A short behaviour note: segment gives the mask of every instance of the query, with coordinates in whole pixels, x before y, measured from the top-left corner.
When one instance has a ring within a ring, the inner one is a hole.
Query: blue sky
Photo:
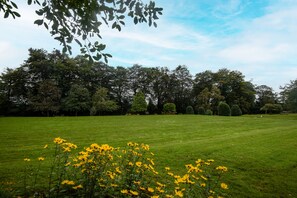
[[[149,28],[146,24],[135,25],[127,19],[126,25],[120,33],[107,27],[102,28],[103,43],[107,44],[106,52],[111,53],[114,57],[108,61],[110,66],[124,66],[128,67],[137,64],[150,67],[159,66],[166,66],[172,69],[179,65],[186,65],[192,74],[209,70],[216,71],[221,68],[240,71],[245,75],[245,79],[249,80],[258,85],[264,84],[270,86],[276,91],[282,86],[297,78],[297,0],[291,0],[161,0],[155,0],[157,5],[164,8],[163,15],[158,22],[158,28]],[[38,48],[43,48],[48,51],[61,48],[58,42],[53,39],[43,27],[38,27],[32,23],[36,17],[33,8],[20,3],[20,12],[23,16],[19,19],[0,19],[0,71],[7,67],[14,68],[20,66],[27,57],[29,47]]]

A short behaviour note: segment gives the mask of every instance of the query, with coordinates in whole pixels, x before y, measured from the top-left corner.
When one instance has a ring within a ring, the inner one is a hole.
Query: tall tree
[[[37,111],[41,112],[43,115],[50,116],[51,114],[55,114],[59,111],[60,107],[60,102],[61,94],[60,90],[54,82],[50,80],[45,80],[39,84],[39,87],[36,95],[32,96],[30,99],[31,104],[34,110]]]
[[[64,111],[75,112],[76,117],[78,114],[78,112],[83,112],[90,109],[90,101],[91,103],[89,91],[84,87],[80,85],[72,85],[72,86],[69,92],[68,93],[67,97],[65,97],[62,101],[62,106]]]
[[[187,67],[183,65],[182,66],[180,65],[172,72],[171,79],[174,86],[172,90],[174,94],[174,102],[176,105],[176,109],[178,113],[185,113],[186,109],[187,106],[192,105],[191,96],[191,95],[193,84],[192,76],[189,71]]]
[[[276,102],[277,96],[275,92],[274,92],[272,88],[266,85],[255,86],[256,94],[256,108],[260,110],[261,107],[265,106],[265,104],[275,104]]]
[[[144,94],[141,92],[137,92],[133,98],[132,106],[131,108],[131,112],[134,113],[144,114],[147,110],[147,103],[146,103]]]
[[[149,26],[153,25],[157,26],[156,21],[162,13],[163,8],[156,7],[155,2],[151,1],[147,4],[145,4],[140,0],[91,0],[87,1],[75,0],[68,1],[46,0],[28,0],[28,5],[35,4],[40,8],[36,12],[39,17],[34,23],[38,25],[43,25],[50,33],[63,47],[63,52],[68,51],[71,55],[71,47],[70,45],[74,39],[81,48],[81,52],[91,59],[99,60],[103,57],[107,63],[107,58],[112,56],[103,52],[106,46],[97,41],[93,43],[91,38],[96,37],[99,41],[101,38],[100,30],[105,23],[107,26],[120,31],[125,24],[124,20],[126,16],[131,17],[134,21],[135,24],[140,23],[148,23]],[[20,17],[20,15],[17,11],[17,4],[12,1],[0,1],[0,12],[4,12],[4,19],[10,16],[14,17]],[[93,56],[89,55],[93,52]]]
[[[127,104],[130,99],[129,96],[129,91],[128,70],[123,67],[116,67],[113,74],[114,75],[113,78],[111,90],[111,94],[112,94],[116,101],[119,106],[119,110],[121,114],[125,114],[127,112],[128,108]]]
[[[115,101],[111,100],[110,99],[108,93],[108,89],[103,87],[100,88],[99,87],[94,95],[93,94],[92,101],[92,105],[91,114],[95,116],[98,111],[99,115],[103,115],[103,113],[108,112],[112,112],[117,110],[118,108],[118,106]]]
[[[286,110],[292,111],[293,112],[297,112],[297,79],[292,81],[291,82],[283,87],[281,87],[282,91],[280,94],[281,94],[282,100],[286,108]]]

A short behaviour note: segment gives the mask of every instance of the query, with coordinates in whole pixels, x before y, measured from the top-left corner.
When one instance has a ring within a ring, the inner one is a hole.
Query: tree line
[[[78,115],[121,115],[129,113],[140,113],[159,114],[163,113],[163,106],[168,103],[175,104],[175,113],[186,113],[190,106],[196,114],[201,109],[209,110],[218,115],[218,107],[220,102],[224,102],[230,106],[237,105],[244,114],[267,112],[279,112],[283,110],[297,112],[297,79],[282,87],[282,91],[279,95],[270,87],[266,85],[256,85],[244,79],[244,75],[238,71],[233,71],[223,68],[215,72],[209,70],[192,75],[186,66],[180,65],[171,70],[166,67],[146,67],[136,64],[131,67],[127,68],[121,66],[113,67],[101,62],[91,62],[83,56],[72,58],[57,50],[50,53],[42,49],[29,49],[29,57],[22,65],[14,69],[7,68],[0,76],[0,114],[10,116],[29,116]]]

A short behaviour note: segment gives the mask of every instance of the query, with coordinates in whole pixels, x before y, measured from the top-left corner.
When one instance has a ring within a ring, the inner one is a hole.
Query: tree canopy
[[[173,69],[165,67],[145,67],[138,64],[128,68],[120,66],[113,67],[101,62],[89,62],[87,58],[80,56],[72,58],[56,50],[50,53],[41,49],[29,49],[29,56],[22,65],[13,69],[8,69],[0,75],[0,115],[7,115],[89,115],[90,111],[93,115],[97,113],[102,115],[111,114],[124,114],[131,112],[136,94],[143,93],[141,100],[147,109],[140,112],[147,111],[152,114],[162,114],[164,104],[169,103],[174,104],[176,113],[187,113],[187,106],[193,106],[196,114],[199,109],[210,110],[214,114],[218,114],[218,104],[224,101],[231,107],[236,105],[241,109],[243,114],[250,113],[261,113],[261,108],[266,104],[281,104],[284,110],[296,112],[296,80],[285,86],[281,94],[282,100],[278,99],[276,93],[269,87],[265,85],[258,86],[249,81],[244,80],[244,76],[241,72],[222,69],[215,72],[207,71],[191,75],[186,65],[180,65]]]
[[[60,0],[27,0],[27,4],[30,5],[34,4],[40,7],[35,11],[38,16],[34,23],[40,26],[43,25],[49,32],[63,47],[63,52],[67,52],[71,54],[72,50],[71,44],[74,40],[80,47],[81,53],[88,57],[91,60],[99,60],[103,57],[106,63],[108,58],[112,55],[103,52],[106,47],[107,46],[97,41],[102,39],[100,31],[103,25],[116,29],[120,32],[125,23],[124,19],[128,16],[133,19],[135,24],[142,23],[146,23],[150,26],[158,27],[156,21],[162,13],[162,8],[156,6],[155,1],[150,1],[147,5],[140,0]],[[14,18],[22,16],[18,12],[18,6],[14,1],[8,0],[1,1],[0,2],[0,12],[4,12],[4,18],[11,16]],[[93,36],[96,41],[92,42]]]

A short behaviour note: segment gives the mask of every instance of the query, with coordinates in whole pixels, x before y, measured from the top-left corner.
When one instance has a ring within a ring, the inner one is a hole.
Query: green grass
[[[20,176],[24,165],[23,158],[28,157],[38,158],[43,146],[52,142],[53,138],[59,136],[78,145],[80,149],[93,143],[101,144],[105,143],[115,146],[123,146],[130,141],[149,144],[155,155],[157,166],[163,167],[170,166],[178,172],[184,168],[184,164],[192,163],[199,158],[204,159],[214,159],[217,163],[228,167],[229,171],[225,180],[229,185],[231,197],[297,197],[297,115],[275,115],[260,117],[255,115],[251,116],[231,117],[203,116],[193,115],[159,116],[121,116],[99,117],[63,117],[41,118],[30,118],[0,117],[0,181],[4,182],[17,180]]]

